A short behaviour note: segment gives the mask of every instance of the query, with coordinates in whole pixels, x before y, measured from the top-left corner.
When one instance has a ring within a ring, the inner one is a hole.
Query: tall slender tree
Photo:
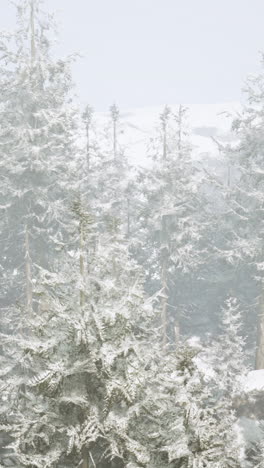
[[[157,146],[155,141],[152,156],[153,165],[150,170],[145,172],[142,178],[142,189],[145,199],[145,206],[142,211],[141,218],[144,224],[145,239],[142,243],[143,254],[141,254],[145,268],[148,273],[148,289],[162,289],[162,317],[163,339],[164,347],[167,341],[169,330],[169,322],[174,315],[174,327],[176,331],[176,341],[179,334],[180,306],[177,302],[177,295],[180,289],[178,281],[180,277],[195,269],[199,261],[199,255],[198,242],[200,238],[201,223],[199,211],[201,207],[198,189],[199,183],[198,170],[192,162],[191,153],[191,148],[184,130],[183,116],[185,112],[181,106],[176,117],[176,130],[171,124],[172,111],[166,106],[160,117],[160,132]]]
[[[243,271],[245,289],[250,291],[250,304],[251,314],[256,310],[255,303],[258,296],[258,327],[255,365],[257,370],[264,368],[264,334],[263,311],[263,238],[264,226],[263,222],[264,198],[263,153],[263,121],[264,117],[263,94],[263,74],[248,80],[246,90],[248,100],[242,111],[233,122],[232,126],[237,142],[233,147],[227,149],[225,153],[228,164],[232,168],[233,180],[228,190],[224,189],[227,209],[227,216],[229,233],[225,237],[225,248],[226,254],[236,267],[236,277],[239,271]],[[249,330],[252,322],[252,315],[246,321]]]
[[[0,140],[1,162],[1,190],[0,190],[2,218],[1,238],[3,247],[2,266],[8,278],[12,278],[12,273],[16,273],[14,280],[9,279],[9,286],[1,304],[7,304],[16,300],[26,300],[29,308],[34,306],[33,280],[37,273],[38,266],[52,269],[54,256],[63,241],[63,215],[67,190],[67,164],[73,157],[75,151],[74,146],[75,114],[70,97],[72,85],[69,60],[53,60],[50,54],[50,41],[48,37],[49,29],[52,29],[52,23],[46,21],[40,10],[41,2],[25,0],[17,3],[18,19],[18,30],[8,39],[3,37],[1,46],[5,51],[5,65],[1,70],[1,119]]]

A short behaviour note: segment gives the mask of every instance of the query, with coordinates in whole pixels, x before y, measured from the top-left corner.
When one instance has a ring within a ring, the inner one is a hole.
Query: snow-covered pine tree
[[[241,333],[243,320],[239,304],[236,298],[230,296],[225,302],[223,309],[222,307],[221,320],[222,325],[221,333],[216,342],[214,354],[215,356],[215,370],[218,377],[217,380],[220,394],[222,399],[228,399],[231,405],[235,398],[238,398],[243,387],[243,381],[248,371],[248,367],[246,363],[245,346],[245,340]]]
[[[141,243],[143,251],[140,255],[148,276],[148,288],[153,291],[162,288],[163,292],[162,316],[163,338],[164,345],[166,344],[169,331],[169,315],[174,315],[174,325],[176,332],[176,341],[179,334],[180,305],[179,301],[180,283],[185,274],[192,272],[200,261],[198,244],[201,234],[201,205],[199,201],[199,172],[191,160],[191,148],[186,130],[185,117],[186,109],[180,106],[174,120],[174,127],[171,123],[173,115],[171,110],[167,105],[160,116],[160,128],[157,140],[153,140],[153,147],[151,151],[152,167],[141,176],[141,189],[145,199],[145,206],[141,214],[141,221],[144,226],[139,232],[145,238]]]
[[[46,274],[51,282],[59,252],[65,245],[64,234],[68,231],[64,223],[65,201],[68,191],[67,163],[74,155],[75,112],[71,100],[71,89],[70,60],[56,60],[51,57],[49,36],[53,33],[53,19],[41,11],[41,0],[21,0],[16,2],[18,19],[17,30],[13,33],[1,35],[0,46],[3,53],[0,72],[1,88],[0,106],[1,120],[0,128],[1,176],[1,243],[2,247],[1,266],[3,273],[3,297],[1,297],[1,330],[8,332],[1,349],[1,360],[2,378],[8,379],[17,376],[18,384],[16,397],[23,405],[27,400],[23,380],[27,375],[27,366],[24,361],[19,359],[15,349],[17,336],[22,333],[26,345],[33,318],[37,309],[40,314],[45,306],[35,289],[36,277]],[[4,391],[1,419],[10,413],[10,408]],[[13,350],[9,342],[9,337],[13,344]]]
[[[241,309],[237,299],[229,295],[221,311],[221,334],[215,339],[211,349],[212,353],[210,360],[213,367],[215,375],[214,392],[214,397],[216,401],[216,406],[223,433],[223,435],[233,431],[233,439],[236,434],[240,437],[241,447],[237,447],[237,451],[242,461],[245,456],[246,446],[246,442],[243,437],[241,428],[239,425],[239,407],[245,400],[245,396],[243,392],[245,378],[248,372],[247,357],[245,351],[245,339],[242,334],[242,329],[243,321]]]
[[[93,122],[93,116],[94,112],[93,108],[89,105],[87,105],[82,115],[83,122],[85,129],[85,136],[86,138],[85,143],[86,161],[87,171],[91,170],[90,169],[91,161],[91,153],[94,148],[91,139],[91,134]]]
[[[257,448],[258,450],[256,454],[255,453],[254,462],[254,466],[256,466],[256,468],[263,468],[264,466],[264,442],[262,441],[258,446]]]
[[[151,468],[194,468],[198,467],[219,468],[241,468],[243,460],[243,448],[234,423],[235,418],[230,409],[224,414],[216,395],[216,388],[205,379],[204,372],[199,369],[196,360],[198,354],[203,351],[201,346],[179,343],[177,350],[164,356],[162,360],[158,363],[156,377],[152,376],[145,394],[144,407],[145,411],[137,421],[136,431],[138,439],[148,449],[150,460],[146,467]]]
[[[206,466],[211,468],[215,467],[220,468],[242,468],[243,464],[243,444],[237,431],[236,423],[236,419],[229,406],[224,412],[221,402],[219,402],[217,393],[218,381],[215,387],[209,383],[204,372],[199,369],[195,358],[202,350],[200,346],[192,345],[188,345],[179,350],[177,368],[182,379],[183,388],[182,392],[185,398],[184,417],[184,424],[186,436],[188,443],[189,454],[179,466],[183,468]]]
[[[226,194],[227,210],[227,218],[229,222],[229,229],[226,238],[226,254],[236,267],[236,274],[243,269],[243,286],[248,295],[251,312],[247,319],[247,331],[251,332],[252,325],[256,321],[251,319],[256,309],[255,302],[259,302],[257,347],[256,356],[256,369],[264,368],[264,362],[263,305],[263,252],[264,215],[263,217],[264,201],[263,152],[264,136],[263,130],[264,110],[263,87],[264,74],[261,74],[248,79],[246,88],[247,102],[242,111],[233,122],[232,126],[237,142],[232,148],[227,148],[225,155],[232,172],[232,179],[229,189]]]
[[[101,137],[98,151],[95,160],[95,166],[97,185],[97,189],[95,193],[98,200],[98,205],[97,209],[98,215],[101,220],[101,229],[104,230],[116,223],[119,224],[122,233],[133,242],[133,236],[135,231],[136,207],[135,209],[136,201],[135,190],[136,192],[135,179],[136,174],[135,170],[128,160],[127,151],[121,143],[121,139],[125,126],[122,121],[122,116],[117,106],[114,103],[110,108],[110,119],[104,133]]]
[[[1,167],[1,244],[3,248],[1,262],[5,285],[1,302],[2,307],[17,302],[27,302],[28,312],[34,307],[33,282],[39,265],[43,268],[51,269],[55,254],[63,243],[63,214],[67,188],[67,164],[74,156],[73,142],[75,126],[75,113],[71,101],[71,92],[72,84],[70,72],[70,60],[53,59],[50,52],[51,44],[49,37],[53,30],[52,18],[41,13],[41,0],[21,0],[17,2],[18,24],[17,31],[9,36],[1,35],[1,48],[4,53],[0,75],[1,85],[0,110],[1,114],[0,137]]]
[[[140,465],[148,463],[149,451],[135,436],[135,418],[142,409],[143,396],[150,377],[149,368],[154,357],[155,342],[151,347],[153,315],[152,300],[145,299],[142,272],[130,258],[124,237],[116,231],[99,235],[96,251],[91,259],[88,272],[82,250],[83,239],[94,233],[90,214],[85,212],[80,202],[76,199],[74,210],[76,233],[75,237],[76,247],[64,254],[56,274],[42,268],[35,289],[35,295],[42,304],[41,314],[33,309],[32,319],[26,318],[27,330],[18,331],[16,336],[1,335],[1,342],[7,359],[2,373],[2,390],[7,394],[4,427],[15,439],[11,445],[18,467],[39,467],[78,466],[82,459],[82,467],[102,466],[112,459],[114,467],[123,466],[131,461]]]

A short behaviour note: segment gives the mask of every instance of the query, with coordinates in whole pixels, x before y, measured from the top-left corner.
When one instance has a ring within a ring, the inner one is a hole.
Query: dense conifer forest
[[[247,468],[264,466],[264,435],[262,431],[264,393],[264,297],[263,293],[264,243],[264,73],[248,81],[247,103],[232,122],[233,143],[222,145],[216,140],[225,171],[219,172],[200,162],[191,143],[187,107],[165,105],[143,156],[149,162],[143,166],[132,164],[128,149],[121,143],[122,113],[116,103],[110,105],[107,126],[98,125],[96,111],[89,104],[84,108],[78,104],[71,71],[73,57],[55,57],[53,50],[55,35],[54,19],[40,0],[18,0],[13,3],[17,21],[16,31],[0,33],[0,268],[1,278],[0,321],[0,457],[1,467],[27,468]]]

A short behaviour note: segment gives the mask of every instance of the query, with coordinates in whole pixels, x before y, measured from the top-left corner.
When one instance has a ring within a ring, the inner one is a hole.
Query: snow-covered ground
[[[226,143],[232,141],[232,136],[230,132],[230,127],[232,119],[241,108],[239,102],[227,102],[215,104],[195,104],[187,105],[188,111],[187,117],[191,138],[191,142],[194,148],[193,154],[195,158],[200,159],[204,153],[209,153],[217,157],[218,153],[217,146],[212,137],[222,143]],[[121,119],[119,141],[120,145],[126,147],[126,153],[133,163],[144,166],[148,164],[146,156],[146,150],[151,138],[155,132],[155,128],[159,126],[159,117],[165,106],[160,107],[138,108],[122,111],[120,115]],[[96,113],[95,118],[98,126],[102,128],[109,122],[109,113]],[[173,112],[177,111],[179,105],[169,105]]]
[[[264,369],[262,370],[263,369],[259,370],[250,371],[247,376],[245,382],[244,389],[247,393],[257,391],[264,391]]]

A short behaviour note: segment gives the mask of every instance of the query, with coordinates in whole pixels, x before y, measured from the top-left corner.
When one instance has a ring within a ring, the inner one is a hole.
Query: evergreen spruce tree
[[[187,394],[187,401],[184,415],[185,427],[189,450],[189,454],[184,463],[179,466],[188,467],[192,467],[201,466],[223,468],[239,468],[243,466],[243,449],[241,441],[237,434],[236,419],[229,406],[223,411],[222,403],[218,398],[218,381],[215,387],[211,385],[204,379],[204,375],[199,370],[192,355],[198,351],[195,349],[190,348],[184,349],[179,361],[180,374],[184,377],[184,387]]]
[[[1,244],[3,248],[1,259],[1,268],[4,272],[5,283],[1,304],[6,306],[17,301],[27,303],[28,314],[34,306],[33,281],[39,266],[52,270],[54,257],[63,244],[63,214],[67,197],[68,163],[74,156],[74,133],[76,125],[75,113],[71,101],[71,89],[70,60],[55,60],[51,57],[49,33],[52,32],[52,19],[43,15],[41,11],[41,2],[37,0],[17,1],[18,29],[12,36],[1,38],[1,47],[5,52],[4,65],[1,70],[1,116],[0,139],[1,163]]]
[[[264,348],[263,321],[263,234],[264,230],[263,225],[264,189],[263,180],[263,120],[264,116],[263,97],[263,73],[248,80],[246,90],[247,102],[242,111],[233,122],[233,131],[237,141],[235,145],[226,149],[225,155],[230,167],[231,178],[229,188],[226,192],[227,216],[229,227],[228,233],[225,238],[226,242],[226,254],[236,267],[236,277],[242,270],[244,295],[249,302],[251,313],[246,319],[247,332],[254,333],[252,316],[256,311],[256,299],[259,303],[258,310],[258,331],[256,357],[256,369],[264,368]]]
[[[105,136],[102,140],[102,144],[99,147],[99,151],[95,160],[95,165],[97,185],[97,189],[95,189],[95,196],[98,200],[97,207],[97,211],[100,221],[102,230],[108,230],[109,227],[116,223],[118,228],[120,228],[122,233],[128,238],[130,235],[132,227],[131,210],[131,202],[133,186],[133,172],[132,167],[129,163],[124,148],[120,145],[119,140],[121,122],[120,111],[115,104],[110,107],[110,124]]]
[[[242,324],[243,322],[239,304],[236,298],[229,297],[225,302],[222,312],[221,323],[222,321],[222,332],[217,341],[215,352],[215,369],[219,378],[217,379],[222,399],[228,399],[230,403],[241,394],[241,390],[243,387],[243,381],[248,371],[245,352],[245,339],[241,334]]]
[[[141,399],[148,382],[149,372],[144,370],[153,357],[149,345],[152,335],[151,328],[153,313],[151,301],[144,298],[142,275],[133,261],[129,259],[127,248],[123,241],[112,243],[104,234],[98,243],[90,274],[83,268],[79,250],[68,253],[69,260],[59,272],[52,275],[45,270],[36,289],[37,296],[44,299],[41,314],[33,312],[32,320],[26,319],[28,331],[18,333],[14,336],[2,335],[2,345],[8,357],[2,377],[2,389],[8,396],[7,404],[8,413],[5,426],[15,440],[11,445],[19,466],[40,467],[51,467],[61,465],[77,466],[83,458],[83,466],[102,466],[106,459],[114,459],[113,466],[133,460],[140,464],[148,461],[148,451],[132,434],[130,426],[141,407]],[[87,221],[82,219],[84,226]]]
[[[176,130],[171,123],[173,115],[171,110],[167,105],[160,116],[160,132],[158,142],[154,141],[154,148],[152,152],[153,167],[142,176],[142,191],[145,198],[145,208],[142,212],[141,219],[144,224],[144,228],[141,232],[141,236],[146,237],[142,241],[142,254],[143,264],[148,276],[148,289],[153,290],[162,289],[163,293],[162,318],[163,340],[165,345],[168,337],[170,316],[174,315],[174,327],[176,331],[176,341],[179,334],[180,301],[179,296],[180,284],[185,274],[195,271],[200,261],[198,244],[201,236],[201,222],[199,212],[201,208],[198,189],[200,180],[197,169],[192,162],[191,149],[185,129],[185,118],[186,110],[181,105],[175,117]]]
[[[254,462],[256,467],[259,468],[263,468],[264,466],[264,445],[263,441],[259,444],[258,449],[258,453],[254,458]]]
[[[204,378],[204,374],[197,367],[196,358],[201,349],[187,343],[178,345],[177,351],[168,353],[157,367],[156,379],[153,375],[146,392],[144,404],[145,413],[142,413],[137,425],[137,435],[147,448],[150,454],[150,461],[145,467],[152,468],[163,468],[167,467],[182,468],[211,467],[224,468],[239,468],[243,466],[243,445],[237,434],[236,419],[229,406],[224,412],[218,398],[217,387]]]

